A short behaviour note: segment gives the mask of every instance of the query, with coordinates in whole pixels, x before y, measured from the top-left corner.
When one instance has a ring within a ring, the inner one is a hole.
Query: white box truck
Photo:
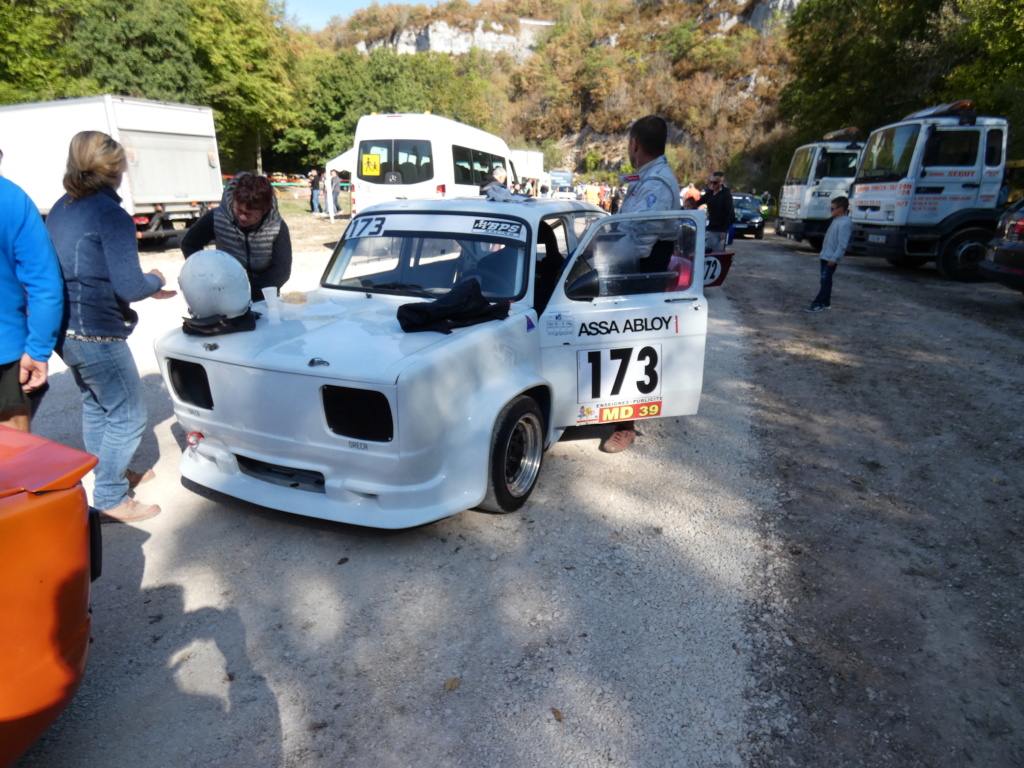
[[[893,266],[915,268],[933,260],[942,276],[963,282],[978,279],[978,267],[1002,213],[997,201],[1004,178],[1009,125],[1002,117],[978,117],[970,101],[964,100],[916,112],[896,123],[881,128],[871,133],[857,169],[851,200],[853,226],[850,253],[885,257]]]
[[[104,131],[124,146],[129,164],[118,192],[124,208],[135,219],[138,239],[163,238],[174,234],[174,229],[188,227],[222,198],[222,178],[211,108],[108,95],[98,96],[0,107],[0,149],[4,152],[0,173],[23,188],[45,216],[64,192],[62,184],[71,138],[82,130]]]
[[[544,156],[542,151],[529,150],[511,149],[511,161],[513,165],[515,178],[522,183],[527,179],[539,179],[544,178],[549,180],[544,170]]]
[[[820,251],[830,222],[830,202],[833,197],[848,195],[863,145],[856,141],[857,129],[850,127],[826,134],[823,141],[801,146],[794,152],[781,193],[776,234],[798,241],[806,240],[814,250]]]

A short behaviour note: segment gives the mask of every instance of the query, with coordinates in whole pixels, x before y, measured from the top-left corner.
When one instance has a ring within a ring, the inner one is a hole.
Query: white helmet
[[[204,318],[216,315],[223,315],[229,319],[244,315],[250,307],[250,287],[247,274],[240,262],[226,252],[218,250],[201,250],[188,257],[178,277],[178,282],[193,318]]]

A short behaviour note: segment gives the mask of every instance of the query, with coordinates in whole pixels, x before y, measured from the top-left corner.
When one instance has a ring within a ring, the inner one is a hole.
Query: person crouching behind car
[[[271,287],[279,289],[289,280],[292,262],[292,249],[288,227],[280,215],[272,186],[267,178],[249,173],[242,173],[235,176],[225,188],[220,206],[204,215],[186,233],[182,240],[181,249],[186,259],[214,241],[218,250],[225,251],[238,260],[245,269],[249,279],[252,301],[263,300],[262,288]]]

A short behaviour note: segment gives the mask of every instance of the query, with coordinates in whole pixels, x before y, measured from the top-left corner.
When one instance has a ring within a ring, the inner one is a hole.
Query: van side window
[[[473,156],[473,183],[479,185],[483,183],[487,175],[491,172],[492,168],[490,164],[490,154],[486,152],[478,150],[472,150]]]
[[[997,167],[1002,164],[1003,132],[1001,129],[992,129],[987,132],[985,159],[985,165],[991,167]]]
[[[472,159],[472,153],[470,149],[464,147],[453,145],[452,149],[454,169],[454,179],[456,184],[473,184]]]

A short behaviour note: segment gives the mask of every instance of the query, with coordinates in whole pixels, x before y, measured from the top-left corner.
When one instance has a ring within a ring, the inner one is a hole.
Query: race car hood
[[[420,300],[408,297],[372,295],[358,293],[320,302],[295,305],[280,303],[281,318],[279,323],[271,323],[265,302],[254,303],[253,310],[261,314],[253,331],[211,336],[187,335],[178,328],[157,339],[155,346],[158,357],[175,356],[302,375],[331,376],[346,380],[393,384],[406,364],[425,349],[444,342],[453,336],[435,332],[405,333],[395,317],[399,306]]]

